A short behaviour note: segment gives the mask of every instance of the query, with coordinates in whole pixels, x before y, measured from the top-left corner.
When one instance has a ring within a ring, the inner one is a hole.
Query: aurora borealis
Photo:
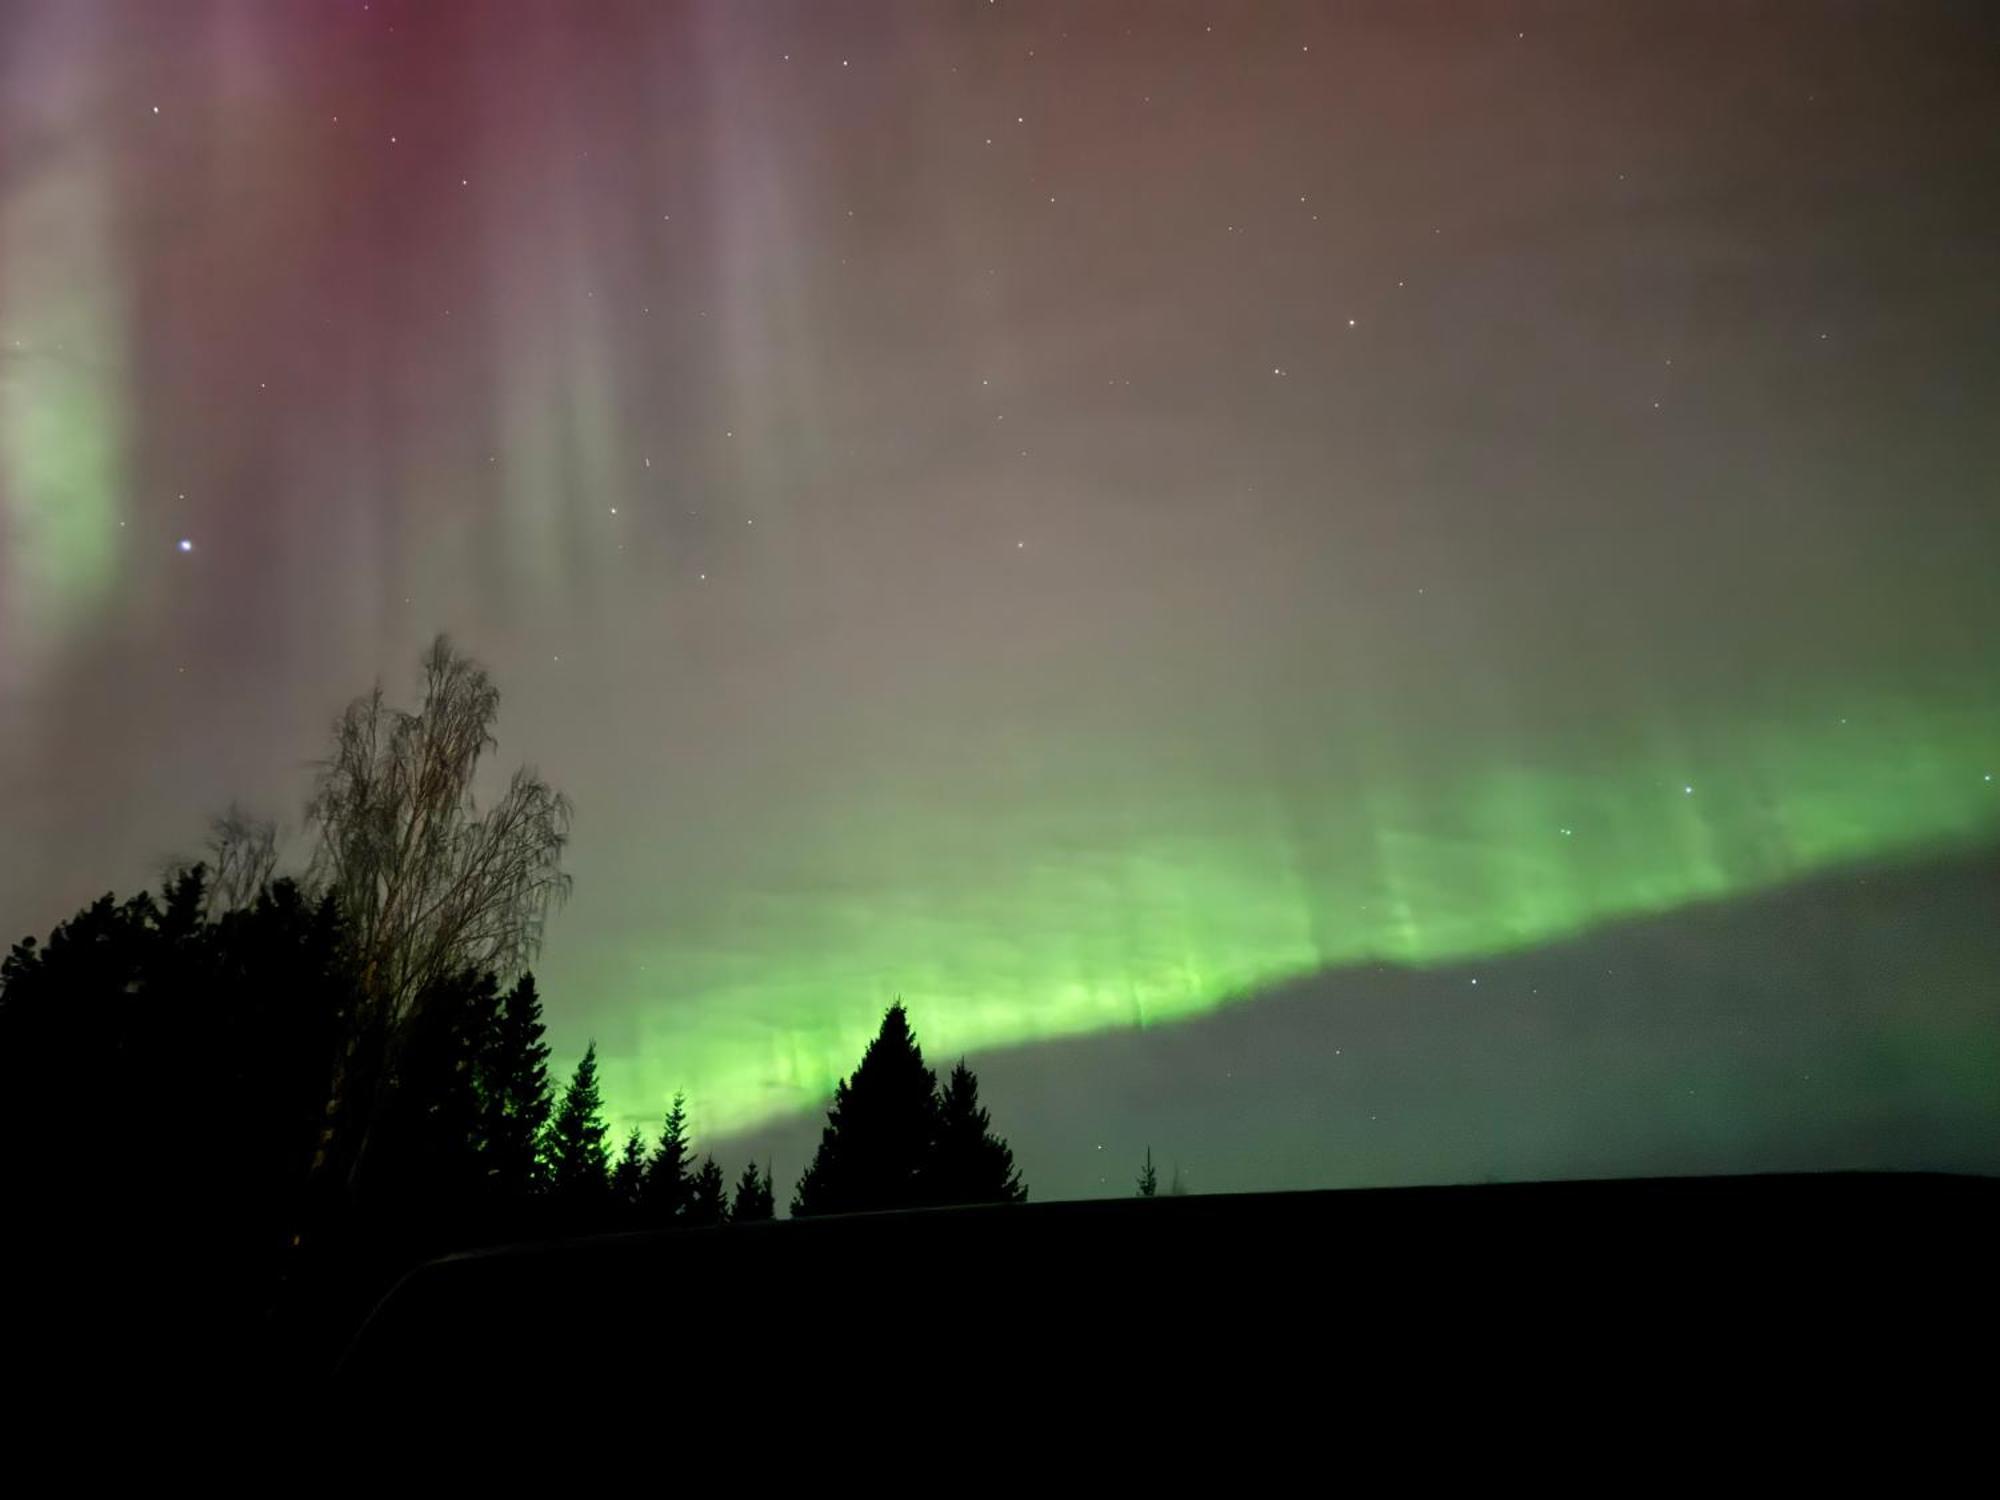
[[[0,21],[0,915],[24,932],[152,874],[230,799],[293,819],[332,714],[373,678],[405,694],[420,645],[442,627],[491,665],[505,693],[499,760],[529,759],[576,799],[575,894],[539,966],[559,1060],[597,1040],[614,1124],[649,1123],[680,1087],[704,1136],[776,1130],[815,1108],[899,994],[933,1057],[988,1056],[992,1108],[1075,1123],[1015,1138],[1038,1196],[1088,1190],[1107,1133],[1119,1175],[1149,1139],[1217,1188],[1508,1172],[1564,1158],[1452,1148],[1511,1086],[1406,1110],[1394,1149],[1353,1139],[1394,1097],[1295,1138],[1276,1181],[1252,1136],[1133,1102],[1194,1083],[1212,1058],[1153,1034],[1191,1025],[1277,1028],[1244,1056],[1325,1055],[1345,1005],[1368,1009],[1354,1048],[1446,1055],[1516,1030],[1575,1059],[1543,991],[1643,950],[1686,960],[1599,1018],[1587,1055],[1619,1059],[1745,1166],[1784,1120],[1802,1161],[1842,1165],[1859,1116],[1981,1125],[1961,1160],[2000,1164],[2000,938],[1978,915],[2000,819],[2000,108],[1993,18],[1974,7],[896,3],[10,3]],[[1666,1075],[1689,1058],[1827,1018],[1837,1087],[1800,1106],[1739,1079],[1726,1111]],[[1811,982],[1689,998],[1725,970],[1696,952],[1732,913],[1798,914],[1834,910]],[[1925,913],[1923,971],[1957,990],[1888,994],[1906,929],[1888,891]],[[1406,1033],[1355,985],[1390,964],[1384,991],[1448,984],[1450,1005],[1412,1001]],[[1596,1170],[1678,1161],[1639,1127]],[[1269,1063],[1274,1109],[1324,1086]]]

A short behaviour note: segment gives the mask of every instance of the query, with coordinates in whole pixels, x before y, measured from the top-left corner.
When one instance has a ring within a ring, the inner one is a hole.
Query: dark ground
[[[394,1407],[432,1391],[470,1388],[506,1364],[587,1372],[608,1393],[671,1379],[682,1415],[750,1398],[780,1432],[791,1417],[833,1406],[949,1422],[994,1402],[1031,1426],[1059,1407],[1077,1421],[1200,1414],[1216,1407],[1329,1400],[1349,1386],[1430,1385],[1500,1366],[1509,1380],[1713,1381],[1812,1366],[1878,1380],[1889,1370],[1936,1371],[1965,1349],[1991,1350],[1995,1304],[1991,1234],[2000,1217],[2000,1182],[1963,1176],[1850,1174],[1397,1189],[1057,1203],[772,1223],[713,1231],[626,1235],[452,1256],[415,1272],[381,1305],[336,1377],[345,1399]]]

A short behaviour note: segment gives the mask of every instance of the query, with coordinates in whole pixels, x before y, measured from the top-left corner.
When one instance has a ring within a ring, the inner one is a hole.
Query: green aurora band
[[[374,7],[200,6],[48,6],[1,31],[14,151],[0,213],[0,759],[33,769],[5,823],[21,910],[139,878],[227,798],[282,814],[331,708],[376,673],[395,688],[431,631],[450,628],[506,686],[501,758],[534,760],[578,800],[576,909],[553,923],[541,971],[558,1072],[596,1038],[613,1124],[651,1128],[680,1089],[705,1140],[820,1107],[898,995],[934,1058],[1194,1018],[1316,971],[1389,963],[1440,970],[1859,866],[1990,846],[2000,834],[1993,523],[1987,225],[1974,65],[1889,66],[1866,38],[1804,73],[1801,54],[1716,43],[1678,16],[1654,46],[1429,44],[1363,25],[1350,48],[1271,46],[1257,70],[1218,66],[1208,23],[1022,56],[960,26],[1034,25],[1017,7],[904,7],[865,52],[836,8],[802,7],[781,38],[755,7]],[[1204,79],[1200,105],[1154,107],[1142,77]],[[1951,111],[1918,120],[1927,78]]]
[[[0,304],[9,310],[7,347],[0,349],[0,678],[30,671],[42,656],[99,610],[118,578],[120,521],[127,491],[123,448],[127,421],[117,357],[123,320],[108,270],[108,208],[94,172],[45,174],[0,223]]]
[[[2000,715],[1991,697],[1954,706],[1878,703],[1871,714],[1743,722],[1707,738],[1691,774],[1688,755],[1662,753],[1579,769],[1481,764],[1430,779],[1382,767],[1359,785],[1328,784],[1317,802],[1193,775],[1134,784],[1130,751],[1076,756],[1069,786],[998,818],[964,785],[928,797],[888,786],[857,798],[749,885],[689,894],[670,935],[595,969],[565,964],[555,943],[558,981],[597,999],[588,1014],[634,1013],[637,1032],[608,1046],[605,1097],[620,1127],[648,1126],[675,1089],[687,1089],[703,1131],[723,1135],[819,1105],[857,1058],[891,997],[907,1000],[935,1057],[1193,1017],[1318,969],[1382,962],[1416,966],[1459,964],[1565,939],[1602,924],[1758,891],[1853,864],[1975,847],[2000,832],[2000,786],[1989,771]],[[658,997],[662,1004],[618,1005],[614,996]],[[764,956],[777,947],[798,956],[778,967]],[[953,878],[926,882],[918,872],[946,869]]]

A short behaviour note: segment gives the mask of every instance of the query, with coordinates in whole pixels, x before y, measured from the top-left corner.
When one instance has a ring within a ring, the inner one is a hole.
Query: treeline
[[[732,1182],[711,1155],[697,1160],[684,1098],[665,1101],[660,1128],[611,1144],[591,1047],[558,1092],[531,964],[547,913],[567,895],[568,802],[526,768],[486,807],[471,790],[498,712],[498,694],[482,669],[440,638],[423,657],[421,706],[396,710],[377,688],[342,713],[307,805],[305,855],[287,875],[275,827],[233,813],[217,822],[205,857],[171,872],[158,895],[99,899],[39,941],[18,942],[0,965],[0,1191],[17,1243],[38,1243],[51,1266],[92,1259],[114,1280],[169,1261],[207,1291],[216,1317],[259,1318],[306,1286],[338,1284],[363,1301],[416,1258],[486,1242],[621,1228],[709,1226],[771,1218],[777,1206],[770,1168],[747,1162]],[[940,1084],[898,1004],[833,1100],[819,1147],[789,1201],[794,1215],[1022,1199],[1026,1191],[962,1061]]]
[[[173,876],[159,897],[102,898],[38,941],[17,942],[0,966],[0,1175],[13,1213],[58,1229],[116,1212],[141,1254],[153,1236],[182,1235],[253,1283],[277,1274],[288,1253],[329,1235],[392,1242],[415,1254],[530,1236],[769,1220],[776,1203],[770,1170],[748,1162],[731,1185],[712,1155],[697,1160],[684,1096],[673,1098],[652,1141],[635,1129],[613,1154],[591,1045],[558,1096],[551,1078],[540,995],[532,972],[503,987],[492,971],[450,973],[426,985],[397,1027],[371,1033],[355,949],[334,896],[309,900],[296,880],[275,879],[242,908],[217,911],[207,866],[198,864]],[[789,1203],[802,1215],[1025,1199],[1026,1191],[963,1060],[939,1083],[897,1003],[851,1076],[839,1083],[817,1151]]]
[[[277,880],[247,908],[207,917],[208,871],[199,864],[171,879],[161,897],[103,898],[54,930],[46,944],[25,938],[0,962],[0,1164],[14,1207],[63,1202],[70,1187],[132,1199],[172,1198],[192,1221],[249,1224],[266,1252],[348,1213],[394,1222],[411,1238],[454,1245],[522,1234],[715,1225],[771,1219],[776,1208],[771,1172],[748,1162],[731,1185],[712,1155],[696,1161],[684,1095],[671,1100],[654,1141],[634,1129],[613,1157],[591,1045],[558,1098],[552,1084],[539,989],[531,972],[503,990],[494,974],[461,973],[429,986],[387,1045],[364,1049],[348,1031],[358,1010],[353,961],[332,899],[307,904],[294,881]],[[972,1074],[962,1061],[939,1087],[898,1003],[850,1079],[840,1082],[819,1150],[790,1205],[800,1215],[1025,1198],[1006,1143],[993,1135]],[[352,1160],[315,1202],[310,1188],[333,1136],[353,1135]],[[341,1133],[341,1097],[372,1098],[370,1118]]]
[[[551,1113],[539,1022],[530,1018],[532,979],[518,1019],[484,1027],[491,1061],[481,1063],[476,1047],[465,1052],[465,1076],[493,1079],[480,1098],[489,1116],[510,1121],[545,1118],[538,1158],[515,1192],[546,1195],[557,1220],[569,1228],[706,1227],[771,1219],[776,1211],[771,1171],[748,1162],[731,1189],[712,1155],[694,1165],[684,1094],[674,1096],[654,1142],[634,1128],[614,1158],[602,1112],[594,1045],[590,1046]],[[990,1114],[979,1104],[977,1079],[961,1058],[942,1087],[926,1064],[902,1004],[892,1005],[852,1076],[839,1082],[818,1149],[789,1203],[792,1216],[1023,1201],[1027,1194],[1007,1143],[990,1129]],[[523,985],[476,1013],[510,1016]],[[468,1162],[489,1148],[489,1136],[467,1146]]]

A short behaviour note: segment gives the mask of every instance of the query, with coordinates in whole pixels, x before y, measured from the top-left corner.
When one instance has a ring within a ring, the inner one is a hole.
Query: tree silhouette
[[[145,1216],[133,1200],[156,1196],[177,1222],[207,1220],[272,1244],[298,1208],[298,1173],[309,1157],[351,980],[340,917],[330,903],[312,901],[290,880],[269,885],[249,906],[211,919],[206,870],[198,864],[172,874],[160,896],[102,897],[53,929],[46,944],[23,939],[0,961],[0,1174],[13,1209],[77,1196],[90,1175],[78,1170],[79,1161],[118,1161],[118,1193],[89,1192],[79,1207]],[[58,1060],[89,1069],[91,1088],[119,1101],[118,1110],[77,1112],[74,1077]],[[135,1153],[129,1136],[138,1127],[152,1135],[155,1148]]]
[[[422,1238],[447,1237],[469,1214],[485,1183],[478,1079],[480,1058],[491,1049],[501,1004],[494,976],[466,971],[434,981],[395,1038],[382,1087],[375,1131],[379,1145],[368,1172],[355,1181],[361,1203],[373,1215],[397,1220],[401,1229]]]
[[[979,1105],[977,1079],[962,1059],[956,1064],[939,1098],[934,1150],[927,1176],[926,1200],[936,1204],[1004,1203],[1025,1201],[1027,1195],[1006,1142],[991,1132],[989,1112]]]
[[[1158,1191],[1158,1176],[1151,1157],[1150,1145],[1146,1150],[1144,1166],[1138,1181],[1138,1197],[1150,1199],[1154,1198]]]
[[[607,1126],[603,1118],[594,1042],[589,1044],[548,1127],[545,1148],[551,1191],[574,1225],[584,1223],[604,1204],[609,1194]]]
[[[0,1160],[10,1256],[48,1255],[47,1276],[62,1277],[116,1254],[65,1308],[65,1318],[101,1317],[121,1342],[138,1347],[142,1324],[167,1341],[155,1347],[219,1346],[253,1327],[277,1293],[281,1255],[307,1216],[304,1188],[353,984],[342,921],[333,903],[312,900],[292,881],[271,882],[245,906],[224,911],[212,899],[203,865],[173,872],[158,896],[102,897],[54,928],[45,943],[22,940],[0,962]],[[118,1107],[78,1110],[78,1078]],[[22,1266],[17,1286],[47,1289]]]
[[[903,1007],[899,1001],[887,1010],[880,1029],[851,1077],[838,1083],[816,1153],[797,1187],[791,1209],[794,1216],[904,1208],[924,1202],[926,1170],[931,1161],[937,1121],[936,1079],[925,1063]]]
[[[71,1121],[76,1113],[63,1059],[91,1059],[94,1067],[124,1074],[133,1050],[149,1041],[140,994],[157,988],[150,981],[158,951],[158,907],[146,893],[121,903],[107,893],[52,931],[44,946],[31,937],[15,945],[0,971],[0,1120],[0,1147],[6,1150],[17,1188],[24,1181],[51,1192],[66,1180],[73,1165],[65,1159],[71,1150],[90,1151],[113,1144],[96,1140],[92,1120],[78,1120],[83,1139],[66,1141],[59,1152],[49,1130],[49,1120]],[[41,1141],[40,1150],[29,1150],[29,1141]]]
[[[207,866],[211,872],[206,910],[213,916],[247,907],[273,882],[278,860],[276,823],[253,817],[232,803],[225,813],[211,819]]]
[[[646,1167],[641,1189],[641,1206],[645,1219],[656,1226],[665,1227],[680,1221],[687,1215],[693,1196],[692,1155],[689,1145],[684,1094],[676,1093],[667,1112],[658,1144]]]
[[[710,1155],[693,1177],[691,1199],[686,1217],[688,1224],[698,1226],[718,1226],[728,1222],[729,1204],[723,1171]]]
[[[608,1195],[594,1055],[579,1069],[563,1130],[554,1129],[538,996],[527,974],[503,997],[496,977],[518,973],[568,884],[560,868],[569,804],[525,769],[489,804],[471,791],[492,739],[498,695],[482,670],[439,637],[424,658],[424,702],[413,714],[387,708],[379,691],[350,705],[307,809],[314,847],[303,879],[279,878],[276,827],[234,809],[212,822],[205,861],[172,867],[157,896],[105,897],[0,959],[0,1182],[17,1223],[61,1223],[65,1240],[109,1248],[146,1235],[145,1265],[119,1273],[132,1289],[154,1274],[144,1307],[214,1307],[217,1321],[325,1273],[379,1277],[410,1256],[510,1227],[539,1183],[543,1142],[557,1154],[570,1201]],[[73,1068],[117,1108],[78,1113]],[[111,1190],[78,1162],[118,1163]]]
[[[761,1173],[755,1162],[746,1165],[736,1184],[735,1194],[730,1216],[733,1222],[742,1223],[768,1221],[774,1217],[774,1198],[772,1182],[768,1169]]]
[[[423,702],[414,713],[388,707],[380,687],[352,701],[335,725],[333,751],[320,768],[306,818],[316,840],[305,877],[314,889],[334,896],[353,943],[357,993],[346,1042],[338,1060],[314,1166],[315,1175],[343,1175],[352,1191],[374,1142],[378,1093],[410,1011],[455,971],[516,973],[538,950],[545,917],[570,889],[560,864],[570,822],[570,804],[529,769],[518,769],[495,804],[482,810],[472,791],[480,760],[491,748],[500,695],[483,669],[440,634],[422,658]],[[225,852],[233,836],[224,821],[217,829]]]
[[[498,802],[482,811],[472,788],[481,758],[492,748],[500,694],[482,667],[440,634],[422,658],[423,702],[415,712],[390,708],[379,687],[353,701],[336,724],[333,753],[322,766],[307,815],[317,836],[310,876],[333,893],[353,932],[364,999],[395,1020],[433,982],[456,969],[513,971],[537,950],[546,914],[570,889],[559,866],[571,819],[568,801],[525,767],[515,772]]]
[[[311,898],[294,880],[280,879],[266,884],[246,905],[223,912],[210,928],[216,955],[208,992],[208,1026],[192,1028],[182,1047],[202,1054],[189,1077],[207,1077],[237,1118],[222,1137],[235,1185],[230,1192],[262,1242],[276,1247],[303,1227],[305,1181],[322,1122],[335,1057],[353,993],[353,975],[343,922],[331,897]]]
[[[611,1197],[618,1210],[626,1215],[638,1208],[646,1161],[646,1151],[642,1133],[635,1127],[628,1136],[611,1176]]]
[[[524,973],[502,998],[491,1044],[479,1060],[480,1130],[486,1188],[491,1198],[516,1206],[544,1185],[539,1149],[553,1105],[539,995],[532,973]]]

